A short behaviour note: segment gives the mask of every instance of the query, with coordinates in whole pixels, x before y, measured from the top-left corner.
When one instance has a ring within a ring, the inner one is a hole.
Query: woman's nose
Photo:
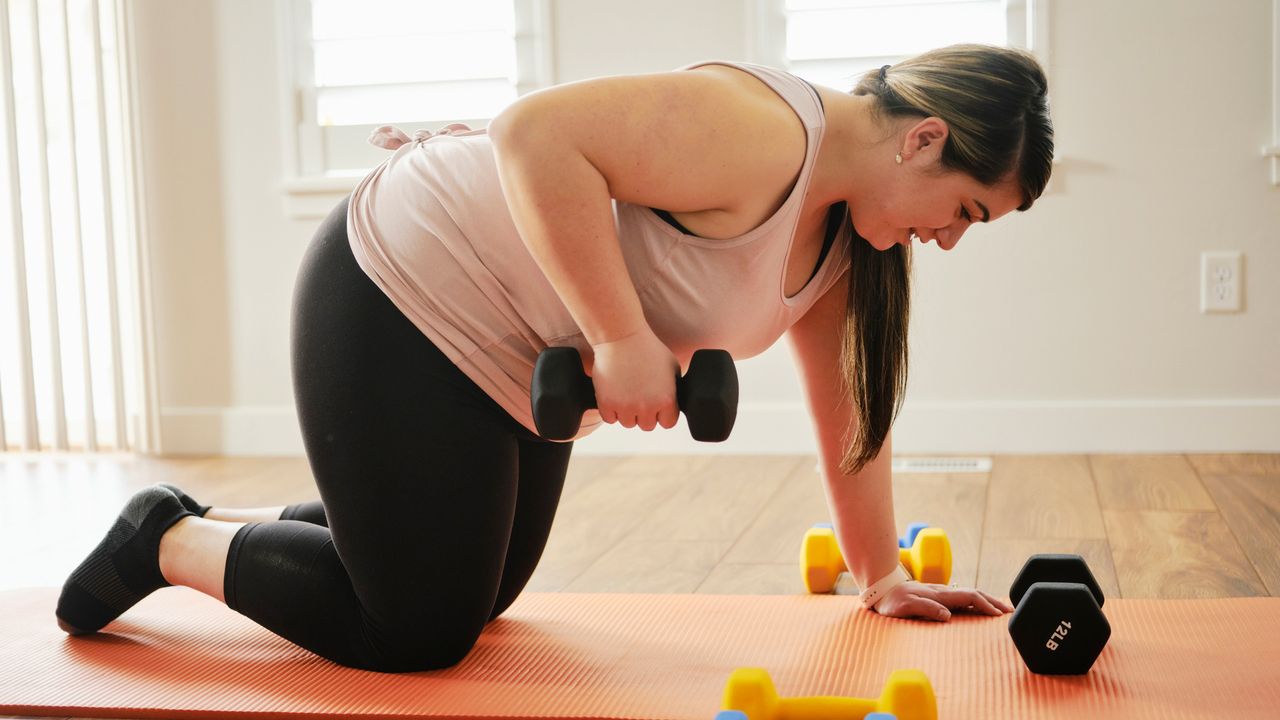
[[[935,231],[935,236],[938,246],[944,250],[950,250],[956,246],[963,235],[967,227],[956,227],[952,227],[942,228]]]

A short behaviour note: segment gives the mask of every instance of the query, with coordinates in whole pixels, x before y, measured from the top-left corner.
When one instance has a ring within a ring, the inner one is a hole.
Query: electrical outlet
[[[1201,252],[1201,312],[1240,312],[1242,304],[1243,257],[1239,251]]]

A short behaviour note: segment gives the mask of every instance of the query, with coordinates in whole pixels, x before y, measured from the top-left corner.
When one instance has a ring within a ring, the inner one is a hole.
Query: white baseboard
[[[951,454],[1280,452],[1280,399],[1255,400],[1197,400],[994,402],[924,402],[905,405],[894,429],[894,454]],[[599,455],[630,454],[817,454],[810,421],[802,403],[741,405],[733,434],[725,443],[698,443],[689,438],[683,419],[675,429],[650,432],[607,425],[576,445],[575,453]],[[210,454],[223,455],[302,455],[304,451],[294,409],[290,406],[271,407],[169,407],[162,410],[162,446],[164,455]]]
[[[164,407],[161,412],[161,454],[166,456],[177,455],[286,456],[300,456],[305,454],[295,409],[291,406],[237,406],[233,407]]]

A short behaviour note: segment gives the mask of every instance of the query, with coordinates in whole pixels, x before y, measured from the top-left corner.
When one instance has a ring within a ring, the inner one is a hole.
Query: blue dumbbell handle
[[[916,538],[920,531],[931,526],[929,523],[918,523],[913,523],[908,526],[907,533],[904,537],[899,539],[899,544],[900,548],[910,548],[914,543]]]

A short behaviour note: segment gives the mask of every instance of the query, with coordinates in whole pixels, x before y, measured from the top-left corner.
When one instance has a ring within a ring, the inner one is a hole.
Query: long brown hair
[[[940,117],[951,129],[941,155],[941,171],[965,172],[989,188],[1013,173],[1025,198],[1018,210],[1026,211],[1043,192],[1052,170],[1053,138],[1045,74],[1033,55],[1020,49],[970,44],[941,48],[863,75],[850,94],[875,96],[874,114],[879,122],[904,117]],[[857,413],[840,470],[853,475],[878,455],[904,400],[908,371],[908,331],[910,308],[911,247],[903,244],[879,252],[853,231],[850,278],[841,364],[845,390]]]

